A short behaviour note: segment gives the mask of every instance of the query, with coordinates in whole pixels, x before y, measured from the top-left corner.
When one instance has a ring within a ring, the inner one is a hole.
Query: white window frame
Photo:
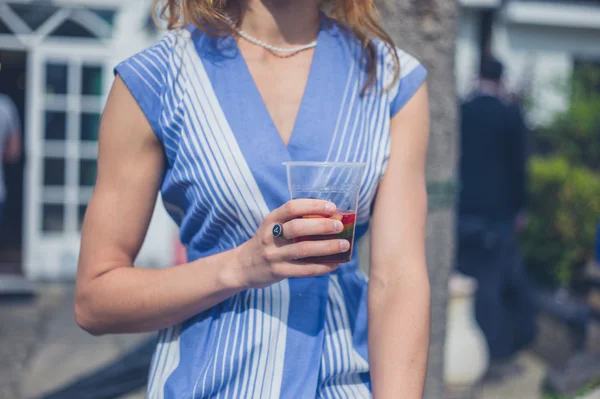
[[[27,137],[28,159],[26,170],[25,214],[24,267],[26,275],[33,279],[54,278],[71,278],[75,275],[80,239],[78,210],[80,205],[86,204],[90,198],[92,189],[79,189],[79,162],[83,159],[95,160],[97,156],[97,144],[80,142],[81,111],[86,110],[101,113],[112,78],[112,66],[108,61],[110,54],[106,46],[96,45],[81,46],[70,44],[55,45],[48,43],[31,51],[29,57],[29,82],[27,115],[28,125]],[[45,72],[47,62],[63,63],[68,65],[68,95],[45,95]],[[88,63],[103,67],[103,96],[93,100],[81,94],[81,68]],[[65,185],[60,188],[48,187],[44,186],[44,160],[53,157],[64,159],[66,163]],[[66,140],[49,140],[45,138],[45,113],[48,109],[66,113]],[[43,207],[45,203],[65,206],[64,230],[60,232],[43,232]]]

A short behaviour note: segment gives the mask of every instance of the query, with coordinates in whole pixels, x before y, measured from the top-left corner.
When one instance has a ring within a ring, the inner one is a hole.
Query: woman
[[[104,115],[100,135],[98,180],[85,221],[76,295],[76,320],[87,331],[98,334],[161,330],[149,377],[149,398],[367,398],[421,398],[428,346],[429,290],[424,247],[426,200],[424,168],[428,136],[428,109],[424,70],[414,58],[392,47],[391,42],[375,21],[372,0],[348,0],[332,3],[334,19],[320,11],[320,0],[190,0],[186,2],[171,0],[165,5],[172,31],[157,45],[120,64]],[[346,252],[349,242],[340,240],[293,244],[296,236],[331,234],[339,230],[333,219],[298,219],[304,215],[332,216],[336,208],[321,200],[288,200],[284,160],[317,161],[361,161],[367,164],[359,203],[357,239],[364,234],[371,218],[372,248],[370,283],[359,273],[356,254],[352,262],[342,265],[309,264],[301,258]],[[159,189],[172,217],[179,225],[190,263],[163,270],[146,270],[130,267],[141,246]],[[274,237],[273,228],[282,224],[284,237]]]

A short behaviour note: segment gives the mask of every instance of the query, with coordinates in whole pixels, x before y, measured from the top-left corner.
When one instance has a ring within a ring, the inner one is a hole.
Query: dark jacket
[[[525,207],[526,187],[525,155],[526,129],[523,117],[518,107],[506,103],[496,97],[485,95],[478,95],[461,105],[461,151],[460,173],[461,185],[459,210],[461,215],[474,215],[496,220],[506,220],[512,218]]]

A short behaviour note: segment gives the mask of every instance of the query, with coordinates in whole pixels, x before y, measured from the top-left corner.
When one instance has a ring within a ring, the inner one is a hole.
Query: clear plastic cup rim
[[[349,168],[358,167],[362,167],[366,166],[366,163],[358,162],[322,162],[300,161],[290,161],[286,162],[282,162],[284,166],[299,166],[322,167],[342,167]]]

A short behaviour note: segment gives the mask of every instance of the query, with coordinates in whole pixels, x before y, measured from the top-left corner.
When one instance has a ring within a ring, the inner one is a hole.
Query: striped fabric
[[[357,239],[367,230],[371,205],[390,153],[390,121],[427,77],[425,70],[413,57],[399,50],[403,77],[388,92],[382,90],[392,79],[391,54],[378,42],[378,74],[376,90],[360,93],[367,77],[360,59],[360,47],[345,30],[323,17],[309,79],[289,144],[284,145],[260,96],[245,62],[232,38],[213,39],[193,27],[172,32],[159,43],[118,65],[115,71],[123,80],[140,106],[164,148],[167,162],[161,193],[167,210],[180,227],[182,243],[186,246],[190,261],[234,248],[251,238],[267,214],[289,200],[283,162],[292,160],[315,161],[361,161],[367,164],[359,205]],[[183,323],[160,332],[149,376],[148,398],[232,398],[272,399],[279,398],[371,398],[367,351],[366,278],[360,274],[355,253],[353,260],[331,276],[288,280],[264,289],[246,291]]]

